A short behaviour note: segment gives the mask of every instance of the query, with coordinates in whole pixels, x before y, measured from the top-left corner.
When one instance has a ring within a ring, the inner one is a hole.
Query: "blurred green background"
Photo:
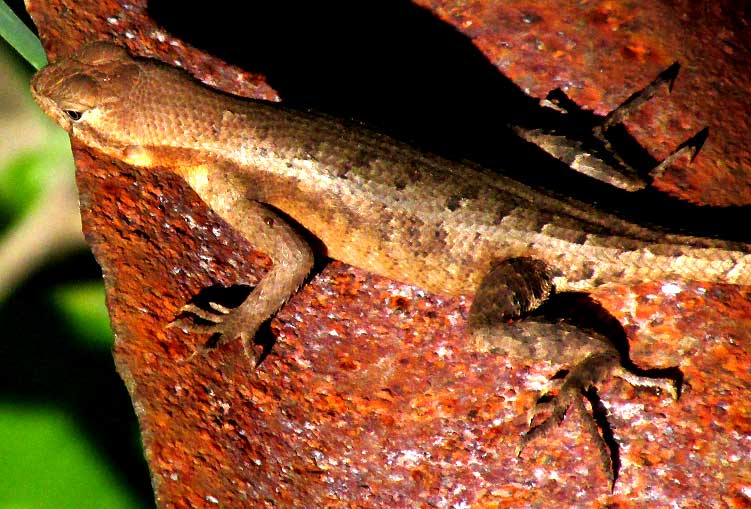
[[[147,508],[155,506],[143,455],[136,420],[126,389],[115,371],[111,354],[112,340],[100,271],[83,241],[78,220],[73,164],[67,134],[47,120],[31,99],[27,86],[34,69],[0,38],[0,330],[0,509],[51,508]]]

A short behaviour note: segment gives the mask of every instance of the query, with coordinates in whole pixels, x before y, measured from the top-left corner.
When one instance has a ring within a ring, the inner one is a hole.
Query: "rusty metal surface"
[[[84,231],[104,272],[110,313],[116,335],[115,360],[136,407],[159,507],[703,507],[742,507],[749,504],[751,413],[743,395],[751,391],[748,289],[664,282],[601,291],[596,296],[625,326],[631,340],[631,356],[640,366],[682,366],[688,387],[679,402],[614,381],[599,388],[620,448],[622,466],[615,492],[610,494],[594,448],[579,431],[580,418],[573,411],[548,439],[533,442],[518,460],[513,453],[540,384],[558,370],[557,364],[513,365],[499,357],[468,352],[464,347],[468,299],[447,300],[334,262],[327,265],[272,321],[273,352],[254,370],[238,342],[188,360],[205,338],[164,328],[183,304],[207,285],[257,281],[269,263],[207,209],[179,179],[163,173],[146,172],[97,158],[83,147],[75,147]],[[667,113],[662,101],[632,123],[636,135],[653,135],[660,155],[694,129],[709,123],[712,137],[696,163],[679,176],[686,194],[699,201],[747,199],[746,141],[719,132],[725,123],[740,130],[747,107],[747,75],[727,70],[748,61],[731,28],[739,19],[725,19],[725,47],[703,49],[686,34],[712,31],[695,19],[653,4],[648,11],[618,3],[557,5],[553,13],[540,2],[436,3],[431,8],[469,35],[499,69],[535,95],[565,84],[578,102],[604,113],[675,59],[686,60],[678,89],[690,89]],[[239,73],[157,31],[146,16],[143,3],[61,1],[28,3],[50,56],[63,55],[91,39],[113,38],[137,53],[173,61],[176,51],[185,67],[234,82],[228,90],[257,90]],[[710,116],[734,106],[738,121],[722,123]],[[714,93],[699,87],[714,75]],[[721,7],[706,15],[730,17]],[[720,23],[706,16],[703,23]]]
[[[27,8],[35,23],[49,60],[53,61],[78,49],[86,43],[101,40],[110,40],[128,48],[132,54],[161,60],[167,63],[184,69],[206,83],[235,95],[278,101],[278,96],[264,81],[262,76],[231,66],[212,56],[202,52],[167,33],[147,15],[147,1],[108,1],[104,2],[64,0],[44,3],[27,0]]]
[[[655,100],[626,124],[636,138],[660,160],[679,143],[704,126],[710,128],[710,138],[691,167],[683,164],[669,172],[658,185],[661,189],[696,203],[714,205],[751,205],[751,146],[749,132],[751,124],[751,74],[747,71],[751,55],[751,16],[747,2],[728,0],[717,2],[612,2],[477,1],[471,2],[416,0],[418,4],[430,9],[468,36],[497,68],[531,95],[543,98],[550,90],[560,87],[580,105],[604,115],[676,60],[683,66],[670,100]]]

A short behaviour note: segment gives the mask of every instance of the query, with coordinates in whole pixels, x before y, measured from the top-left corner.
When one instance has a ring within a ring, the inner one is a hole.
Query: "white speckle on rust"
[[[613,405],[614,407],[617,406],[617,408],[609,408],[609,410],[616,412],[624,419],[631,421],[640,417],[644,415],[645,409],[643,404],[633,403],[623,403],[618,405]]]
[[[419,451],[413,450],[404,450],[396,460],[396,464],[400,466],[413,467],[417,465],[421,462],[422,456]]]
[[[447,348],[444,346],[440,346],[436,351],[435,353],[437,354],[439,358],[451,357],[453,355],[453,351],[451,349]]]

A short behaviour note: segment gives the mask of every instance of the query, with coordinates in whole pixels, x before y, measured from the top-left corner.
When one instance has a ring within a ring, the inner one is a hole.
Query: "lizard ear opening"
[[[66,100],[64,102],[78,107],[65,108],[61,103],[62,109],[71,109],[77,111],[90,109],[98,104],[100,94],[99,86],[94,78],[84,74],[76,74],[63,82],[62,86],[65,92],[63,96]]]
[[[57,102],[58,107],[71,122],[78,122],[82,117],[85,112],[98,105],[100,101],[100,91],[99,87],[94,79],[84,74],[77,74],[60,83],[60,93]]]

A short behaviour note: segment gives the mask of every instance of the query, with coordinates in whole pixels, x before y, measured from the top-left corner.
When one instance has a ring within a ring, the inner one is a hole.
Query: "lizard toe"
[[[210,310],[192,303],[186,305],[181,308],[178,317],[167,325],[168,328],[180,328],[187,332],[211,336],[208,340],[200,346],[186,360],[190,360],[198,355],[202,355],[239,338],[242,341],[245,353],[249,359],[255,363],[257,356],[254,350],[252,341],[260,325],[253,311],[253,303],[245,303],[232,309],[214,302],[208,302],[206,305]]]

